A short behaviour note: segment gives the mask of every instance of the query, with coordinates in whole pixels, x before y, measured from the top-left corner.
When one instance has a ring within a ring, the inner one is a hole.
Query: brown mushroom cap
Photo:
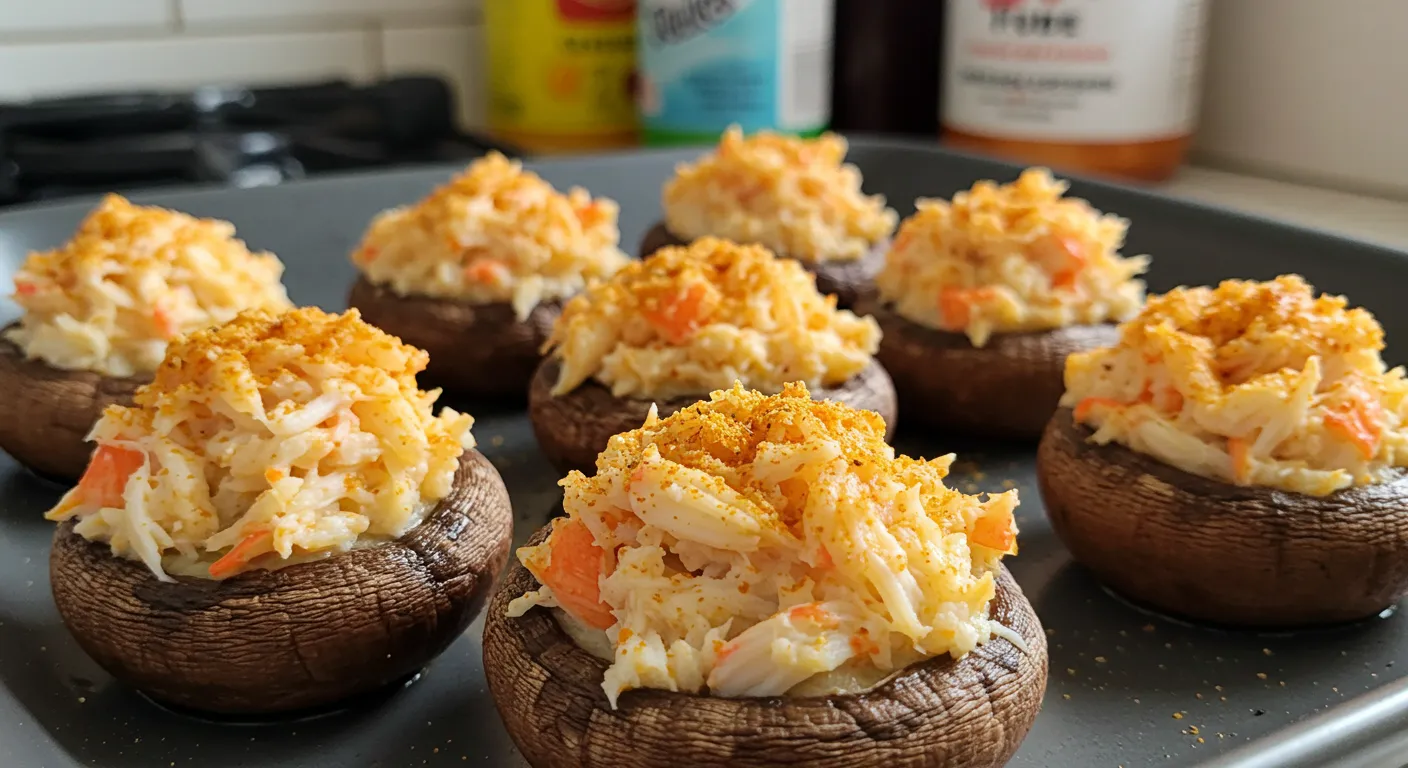
[[[1408,472],[1382,484],[1348,488],[1322,498],[1258,486],[1239,486],[1188,473],[1115,443],[1102,446],[1087,441],[1092,431],[1074,422],[1071,408],[1061,408],[1049,424],[1038,449],[1038,480],[1051,525],[1074,557],[1115,590],[1162,611],[1225,625],[1284,627],[1340,622],[1375,615],[1408,592]]]
[[[130,405],[136,389],[150,380],[150,375],[141,377],[112,377],[89,371],[57,369],[42,360],[27,358],[23,350],[11,340],[0,336],[0,413],[0,448],[36,473],[61,481],[77,480],[86,469],[93,448],[85,438],[106,407],[112,404]]]
[[[594,470],[596,459],[613,435],[641,428],[652,404],[656,404],[659,417],[664,418],[708,396],[682,396],[659,401],[614,396],[608,388],[595,380],[588,380],[569,393],[559,396],[551,394],[560,370],[560,360],[550,358],[543,361],[533,378],[529,392],[529,415],[540,449],[552,464],[563,473],[576,469],[591,474]],[[840,386],[822,388],[811,392],[813,399],[831,399],[859,409],[876,411],[885,419],[888,439],[893,433],[897,419],[897,410],[895,389],[884,369],[873,359],[865,369]]]
[[[836,295],[838,307],[851,308],[870,289],[876,276],[884,265],[885,255],[889,248],[889,239],[877,243],[864,255],[857,260],[820,262],[796,259],[806,269],[814,274],[819,292]],[[639,248],[639,257],[644,258],[663,247],[685,245],[690,242],[671,233],[664,223],[660,222],[650,229],[643,238]],[[796,258],[785,254],[777,254],[789,258]]]
[[[545,300],[536,306],[525,321],[518,321],[509,302],[481,304],[422,296],[401,296],[360,276],[349,293],[348,306],[359,309],[364,320],[430,354],[431,362],[422,379],[464,396],[521,398],[541,358],[540,350],[562,309],[561,300]]]
[[[892,377],[908,420],[937,428],[1017,440],[1037,440],[1063,395],[1065,359],[1069,354],[1114,344],[1118,339],[1117,326],[1104,324],[1065,327],[1044,332],[994,334],[983,348],[974,347],[966,335],[931,329],[904,318],[878,299],[865,298],[856,309],[875,318],[883,333],[877,358]]]
[[[297,711],[322,706],[399,681],[431,661],[464,631],[487,597],[489,587],[508,557],[513,519],[508,494],[496,470],[483,455],[471,450],[462,455],[452,490],[421,523],[398,540],[276,570],[252,570],[222,581],[182,577],[171,583],[158,581],[142,563],[113,556],[107,545],[74,535],[72,521],[60,525],[53,543],[50,566],[53,595],[60,614],[82,648],[114,677],[165,702],[205,711],[243,714]]]
[[[999,573],[990,616],[1022,637],[1027,653],[997,637],[958,660],[945,654],[919,663],[865,692],[836,696],[796,698],[725,698],[641,688],[624,693],[613,711],[600,685],[607,665],[575,644],[548,611],[536,608],[515,619],[505,615],[509,601],[540,585],[516,560],[511,566],[487,611],[483,641],[484,667],[491,692],[509,733],[534,768],[643,767],[821,765],[830,767],[899,765],[968,767],[1001,766],[1015,753],[1040,709],[1047,678],[1047,641],[1034,610],[1004,566]],[[537,544],[547,535],[544,527],[528,543]]]

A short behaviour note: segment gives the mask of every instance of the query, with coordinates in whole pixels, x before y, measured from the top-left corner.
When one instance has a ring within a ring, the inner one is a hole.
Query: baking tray
[[[1032,449],[962,439],[906,427],[901,413],[899,449],[924,456],[958,452],[954,484],[968,492],[1020,488],[1021,554],[1009,563],[1050,633],[1050,679],[1043,710],[1012,766],[1192,765],[1221,756],[1224,766],[1346,764],[1354,752],[1361,765],[1398,766],[1408,763],[1408,748],[1381,738],[1408,729],[1408,683],[1408,617],[1391,615],[1350,626],[1298,633],[1246,633],[1190,626],[1139,610],[1106,592],[1070,560],[1046,523],[1034,480]],[[60,492],[0,455],[0,766],[193,766],[522,766],[488,694],[481,671],[480,621],[409,686],[341,712],[295,722],[211,722],[168,711],[113,683],[73,642],[52,607],[46,563],[53,526],[40,517]],[[1387,359],[1400,362],[1408,345],[1408,303],[1399,298],[1408,280],[1408,257],[1395,251],[1099,182],[1076,182],[1072,192],[1133,221],[1126,253],[1152,253],[1151,290],[1234,277],[1261,278],[1299,271],[1321,289],[1347,294],[1376,313],[1391,339]],[[285,281],[294,301],[339,310],[355,274],[346,256],[374,213],[418,198],[457,169],[446,167],[333,177],[256,190],[199,190],[137,195],[135,199],[231,220],[250,245],[278,253],[287,265]],[[981,178],[1012,179],[1016,168],[916,144],[861,139],[853,142],[852,159],[864,170],[867,187],[908,215],[917,196],[947,196]],[[659,188],[677,162],[696,153],[661,151],[531,163],[555,185],[579,184],[620,201],[623,242],[629,251],[659,214]],[[516,540],[521,541],[559,509],[561,495],[520,411],[464,404],[477,417],[475,435],[508,484],[515,508]],[[91,205],[90,200],[0,214],[0,285],[5,286],[27,251],[60,243]],[[1332,709],[1374,688],[1376,699]],[[1254,742],[1318,712],[1286,734]],[[0,322],[8,322],[17,308],[5,302]]]

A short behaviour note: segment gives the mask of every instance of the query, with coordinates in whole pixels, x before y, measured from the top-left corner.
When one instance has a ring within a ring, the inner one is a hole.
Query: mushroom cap
[[[887,238],[875,244],[859,260],[820,262],[796,259],[788,254],[776,255],[795,259],[807,270],[815,275],[818,292],[837,296],[838,307],[851,308],[871,289],[875,277],[883,267],[890,242]],[[662,220],[646,232],[639,247],[639,256],[644,259],[662,247],[686,245],[691,241],[672,234]]]
[[[85,471],[93,449],[86,441],[86,436],[107,406],[113,404],[130,405],[137,388],[150,381],[151,376],[112,377],[89,371],[59,369],[42,360],[28,358],[18,345],[2,335],[14,325],[0,331],[0,392],[6,393],[0,399],[0,448],[36,473],[61,481],[77,480]]]
[[[287,712],[316,708],[391,684],[422,668],[459,636],[482,606],[492,583],[508,558],[513,518],[507,491],[495,468],[478,451],[463,454],[451,491],[418,526],[394,541],[276,570],[252,570],[222,581],[180,577],[173,583],[158,581],[142,563],[113,556],[107,545],[74,535],[72,520],[58,527],[51,552],[50,569],[54,600],[63,619],[83,649],[114,677],[160,700],[193,709],[234,714]]]
[[[687,395],[659,401],[614,396],[607,387],[591,378],[566,395],[554,396],[551,391],[558,378],[561,363],[554,357],[543,361],[533,378],[529,392],[529,416],[540,448],[549,461],[562,473],[575,469],[592,474],[597,457],[614,435],[641,428],[652,404],[656,404],[659,417],[663,418],[708,397]],[[873,359],[867,367],[839,386],[820,388],[811,393],[813,398],[834,400],[859,409],[877,411],[886,422],[886,440],[893,435],[897,419],[896,391],[884,368]]]
[[[965,334],[934,330],[908,320],[877,299],[867,297],[856,309],[875,318],[883,332],[877,358],[891,375],[908,418],[932,427],[1014,440],[1036,441],[1057,407],[1064,390],[1064,363],[1068,354],[1114,344],[1118,339],[1117,326],[1107,324],[1070,326],[1041,332],[994,333],[984,347],[974,347]]]
[[[542,300],[524,321],[519,321],[508,302],[479,304],[417,295],[402,296],[359,275],[349,294],[348,305],[360,310],[363,320],[430,354],[431,363],[422,378],[455,393],[468,396],[521,398],[542,356],[540,351],[562,309],[561,300]]]
[[[998,636],[957,660],[947,654],[920,662],[864,692],[823,697],[726,698],[642,688],[624,693],[613,711],[601,686],[606,663],[577,646],[547,610],[535,609],[516,619],[505,615],[510,600],[540,586],[528,570],[515,560],[487,610],[483,642],[485,674],[498,709],[519,750],[535,768],[641,767],[823,765],[833,768],[880,765],[969,767],[1002,766],[1014,754],[1040,710],[1047,677],[1047,641],[1035,612],[1005,566],[1000,570],[990,616],[1022,637],[1027,653]],[[538,544],[548,533],[545,527],[529,543]]]
[[[1038,450],[1037,467],[1040,489],[1052,527],[1076,559],[1119,593],[1163,611],[1198,620],[1236,626],[1285,627],[1344,622],[1377,614],[1408,592],[1408,473],[1401,473],[1386,483],[1347,488],[1321,498],[1260,486],[1239,486],[1188,473],[1114,442],[1103,446],[1088,442],[1091,430],[1075,423],[1071,409],[1062,407],[1048,425]]]

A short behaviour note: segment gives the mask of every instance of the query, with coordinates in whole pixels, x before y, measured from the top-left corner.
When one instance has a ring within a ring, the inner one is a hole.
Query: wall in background
[[[1211,11],[1204,114],[1197,141],[1198,157],[1216,164],[1349,188],[1408,195],[1408,88],[1402,80],[1408,72],[1408,49],[1403,32],[1408,29],[1408,1],[1387,0],[1213,0]]]
[[[485,113],[479,0],[0,0],[0,101],[125,88],[176,88],[209,83],[263,84],[340,77],[362,82],[397,74],[439,74],[455,85],[465,126],[482,127]]]
[[[466,126],[483,126],[485,97],[479,0],[0,0],[0,100],[127,87],[180,87],[213,82],[267,83],[335,76],[367,81],[391,74],[432,73],[448,77],[456,86]],[[1345,187],[1408,193],[1408,102],[1400,79],[1408,70],[1408,45],[1403,44],[1401,31],[1408,28],[1408,2],[1396,0],[1218,0],[1213,2],[1202,122],[1197,140],[1198,158],[1217,164]]]

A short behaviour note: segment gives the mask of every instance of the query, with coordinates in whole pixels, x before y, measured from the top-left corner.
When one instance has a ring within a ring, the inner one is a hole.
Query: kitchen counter
[[[1392,200],[1323,189],[1199,167],[1186,167],[1172,181],[1156,186],[1159,190],[1172,195],[1340,234],[1408,251],[1408,201]]]

